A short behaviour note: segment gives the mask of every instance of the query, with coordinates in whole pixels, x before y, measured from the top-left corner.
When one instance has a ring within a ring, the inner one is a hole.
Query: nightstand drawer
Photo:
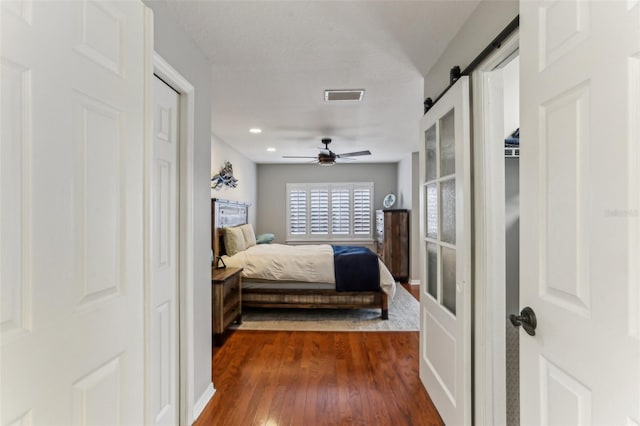
[[[240,276],[241,275],[237,274],[227,280],[223,284],[223,296],[225,300],[234,293],[238,294],[238,289],[240,286]]]
[[[214,343],[221,346],[223,334],[229,325],[235,321],[241,323],[242,284],[241,275],[242,268],[235,268],[229,267],[222,269],[216,269],[212,270],[212,329],[214,336]]]

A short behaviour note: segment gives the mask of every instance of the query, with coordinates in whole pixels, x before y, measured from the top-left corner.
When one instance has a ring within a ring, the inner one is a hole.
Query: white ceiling
[[[331,148],[336,153],[371,150],[372,156],[358,158],[358,162],[399,161],[405,154],[418,150],[418,121],[422,114],[423,90],[423,75],[432,66],[476,6],[479,0],[414,1],[216,1],[168,0],[169,7],[212,63],[212,130],[215,135],[257,163],[305,162],[310,160],[285,160],[282,155],[316,156],[321,137],[333,137]],[[366,89],[362,102],[327,103],[324,99],[324,89]],[[248,133],[251,127],[259,127],[264,131],[257,135]],[[265,151],[269,147],[277,148],[275,153]]]

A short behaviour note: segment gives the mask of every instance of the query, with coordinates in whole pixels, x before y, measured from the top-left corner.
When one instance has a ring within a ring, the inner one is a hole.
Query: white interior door
[[[461,78],[435,105],[421,120],[420,177],[422,184],[420,198],[421,226],[421,282],[420,377],[445,423],[449,425],[471,424],[471,330],[470,245],[470,163],[469,82],[466,76]]]
[[[178,424],[179,409],[178,402],[178,301],[178,199],[179,105],[179,94],[157,77],[154,77],[153,94],[154,101],[153,126],[153,159],[153,180],[151,194],[152,217],[151,222],[151,260],[152,264],[151,295],[151,341],[150,348],[151,364],[150,368],[151,420],[156,424]]]
[[[538,317],[535,337],[520,331],[520,383],[521,423],[527,425],[553,424],[558,425],[640,425],[640,253],[639,249],[640,131],[640,3],[636,1],[616,1],[600,2],[563,0],[552,2],[521,1],[521,250],[520,307],[530,306]]]
[[[47,1],[1,1],[1,68],[0,223],[1,357],[0,366],[1,408],[0,424],[140,424],[144,423],[143,236],[143,169],[145,56],[143,6],[142,2]]]

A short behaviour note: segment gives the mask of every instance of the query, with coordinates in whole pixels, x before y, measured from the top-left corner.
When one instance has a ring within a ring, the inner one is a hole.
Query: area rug
[[[267,309],[251,308],[243,309],[242,324],[230,326],[239,330],[273,330],[296,331],[419,331],[419,302],[407,291],[401,285],[397,285],[395,297],[389,301],[389,320],[380,319],[380,309],[284,309]]]

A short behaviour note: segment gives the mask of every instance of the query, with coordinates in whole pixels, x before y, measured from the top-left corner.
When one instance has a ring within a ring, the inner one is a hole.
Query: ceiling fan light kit
[[[356,160],[351,157],[371,155],[371,152],[367,150],[363,151],[353,152],[349,153],[337,154],[331,151],[328,147],[332,140],[329,138],[324,138],[320,141],[326,146],[323,148],[319,148],[320,151],[317,157],[301,156],[283,156],[283,158],[315,158],[314,164],[315,163],[325,166],[330,166],[336,163],[336,159],[351,160]]]

